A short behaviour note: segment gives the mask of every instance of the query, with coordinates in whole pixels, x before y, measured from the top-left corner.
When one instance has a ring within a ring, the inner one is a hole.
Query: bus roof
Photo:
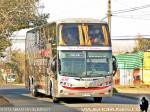
[[[106,22],[98,20],[99,19],[87,18],[67,18],[69,19],[64,19],[55,21],[57,24],[62,23],[106,23]]]
[[[99,19],[87,18],[66,18],[68,19],[55,20],[46,24],[39,26],[36,27],[31,30],[30,30],[26,33],[36,30],[34,29],[38,29],[44,26],[47,26],[51,24],[55,24],[68,23],[102,23],[106,24],[108,22],[100,21]]]

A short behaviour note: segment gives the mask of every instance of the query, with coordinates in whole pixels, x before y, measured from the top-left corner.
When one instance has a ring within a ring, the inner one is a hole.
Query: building
[[[112,48],[113,54],[118,54],[129,53],[133,52],[136,47],[138,46],[139,40],[139,39],[143,39],[150,40],[150,38],[143,38],[143,37],[139,35],[139,36],[136,37],[138,38],[120,38],[116,39],[118,38],[115,39],[111,39],[112,44]],[[149,46],[145,46],[150,49],[150,46],[148,45]],[[150,41],[149,42],[150,44]]]
[[[111,39],[112,44],[112,48],[113,54],[120,54],[129,52],[133,52],[134,48],[135,48],[137,43],[137,39],[135,38],[125,38],[127,39],[123,38],[125,39]]]
[[[18,50],[18,49],[22,51],[25,51],[25,44],[26,32],[30,30],[31,30],[31,28],[29,29],[24,29],[17,31],[14,32],[11,37],[12,41],[12,44],[11,49],[14,50]]]
[[[135,53],[129,53],[116,55],[118,66],[118,71],[114,78],[115,85],[116,84],[123,85],[136,85],[143,84],[150,85],[150,52],[137,52]]]

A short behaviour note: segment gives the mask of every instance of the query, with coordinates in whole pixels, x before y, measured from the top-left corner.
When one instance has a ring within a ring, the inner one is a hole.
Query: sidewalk
[[[9,88],[10,86],[10,88],[15,87],[15,88],[20,87],[24,87],[25,89],[25,84],[21,83],[22,84],[9,83],[6,84],[5,82],[4,84],[0,84],[0,88],[7,88],[5,87]]]
[[[133,87],[125,86],[114,86],[114,91],[115,89],[114,95],[115,95],[128,98],[137,100],[142,99],[140,98],[144,96],[150,100],[150,87],[146,87],[142,86],[144,87],[136,86],[131,86]]]
[[[114,86],[114,87],[118,93],[128,93],[141,94],[150,94],[150,87],[142,86]]]

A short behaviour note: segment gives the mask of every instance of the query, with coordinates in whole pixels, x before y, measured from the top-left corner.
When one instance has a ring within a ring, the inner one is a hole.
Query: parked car
[[[14,82],[16,79],[16,77],[13,73],[12,75],[8,75],[7,78],[7,82]]]

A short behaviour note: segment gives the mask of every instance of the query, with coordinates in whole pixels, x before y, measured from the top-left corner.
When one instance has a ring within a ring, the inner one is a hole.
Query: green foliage
[[[14,51],[12,54],[11,60],[13,64],[14,62],[15,67],[14,65],[13,68],[14,66],[13,71],[14,69],[17,74],[17,80],[19,83],[23,82],[22,79],[23,75],[24,77],[25,67],[25,54],[23,52],[19,51]]]
[[[16,75],[17,79],[16,79],[18,83],[19,81],[19,83],[23,82],[22,78],[24,75],[25,70],[24,72],[25,64],[25,54],[22,52],[18,50],[16,51],[12,51],[11,60],[10,62],[6,63],[6,68],[11,69],[12,69],[12,72],[15,73],[16,73]]]
[[[43,24],[47,23],[47,18],[50,16],[47,14],[38,15],[38,13],[37,12],[39,7],[37,6],[37,2],[40,0],[0,0],[0,53],[6,48],[11,45],[11,41],[8,39],[14,31],[26,28],[38,26]]]
[[[3,57],[3,53],[2,55],[3,50],[11,45],[11,42],[8,38],[0,37],[0,57]]]
[[[38,16],[36,16],[36,20],[32,21],[34,27],[35,26],[39,26],[47,23],[47,19],[49,16],[49,14],[42,14]]]
[[[1,69],[0,70],[0,84],[2,84],[4,82]],[[2,67],[2,63],[0,61],[0,69]]]
[[[3,77],[1,71],[0,73],[0,84],[2,84],[4,82]]]
[[[39,25],[43,24],[47,22],[47,19],[49,15],[47,14],[38,15],[37,12],[37,11],[39,7],[37,5],[36,7],[36,2],[38,2],[38,0],[1,0],[0,3],[1,4],[0,11],[0,25],[1,23],[0,29],[0,33],[6,33],[18,30],[25,28],[31,27],[30,26],[30,24],[33,24],[33,26]],[[37,24],[37,21],[39,23],[40,21],[40,24]],[[34,24],[35,22],[36,24]]]

